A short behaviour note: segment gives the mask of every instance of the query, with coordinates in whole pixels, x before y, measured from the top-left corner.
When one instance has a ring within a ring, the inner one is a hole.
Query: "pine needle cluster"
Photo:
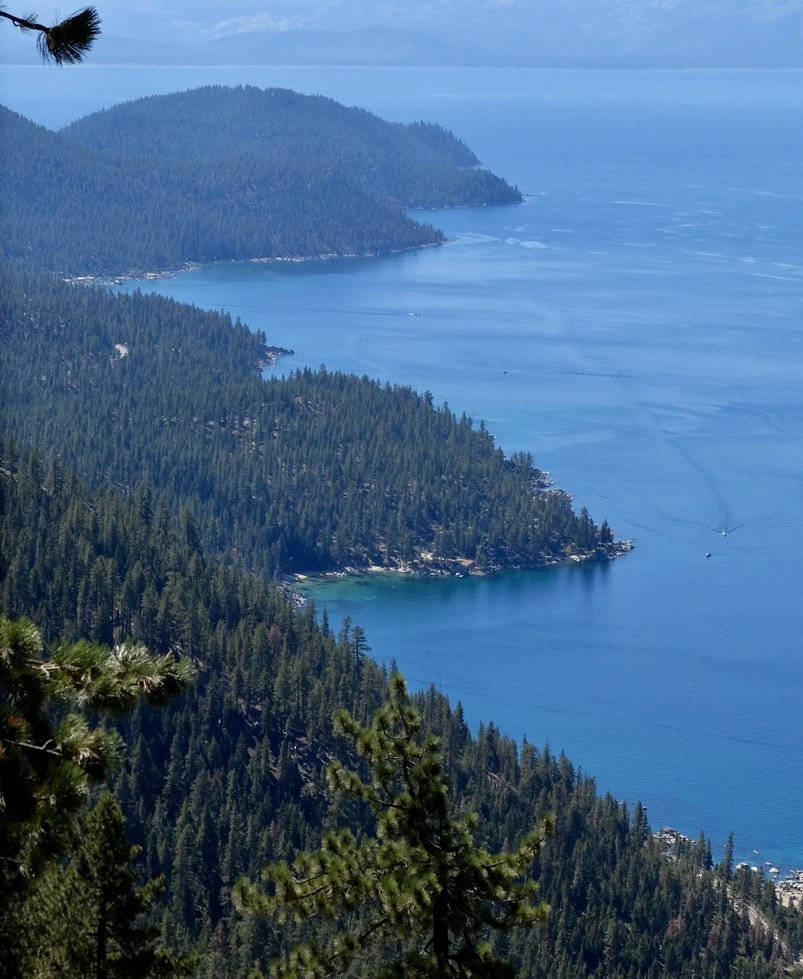
[[[0,9],[0,17],[8,20],[21,31],[38,31],[37,47],[42,59],[59,65],[80,63],[100,33],[100,18],[95,8],[90,6],[76,12],[64,20],[50,26],[37,22],[37,15],[33,13],[23,16],[14,15]]]
[[[92,785],[104,780],[120,758],[121,744],[118,733],[102,723],[101,716],[118,716],[143,699],[152,704],[164,704],[189,684],[195,671],[189,661],[170,656],[152,657],[142,645],[120,645],[113,649],[84,641],[57,647],[46,657],[40,631],[27,619],[12,621],[0,618],[0,893],[8,897],[18,892],[46,861],[67,850]]]

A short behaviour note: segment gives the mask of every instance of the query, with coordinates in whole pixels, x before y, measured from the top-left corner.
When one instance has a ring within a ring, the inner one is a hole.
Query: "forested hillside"
[[[404,209],[520,201],[520,192],[482,168],[466,146],[440,127],[422,123],[406,126],[388,123],[360,109],[347,109],[328,99],[299,95],[290,91],[211,87],[178,94],[143,99],[98,113],[53,134],[0,106],[4,192],[0,226],[5,257],[65,275],[106,275],[177,268],[188,262],[375,254],[440,243],[444,238],[438,230],[407,216]]]
[[[24,444],[65,461],[95,486],[110,483],[131,490],[147,475],[175,512],[188,503],[193,508],[200,538],[210,550],[266,574],[331,570],[351,566],[414,567],[421,570],[489,570],[501,567],[541,567],[571,555],[605,557],[619,553],[607,525],[596,526],[585,511],[575,515],[567,494],[543,486],[543,477],[526,455],[507,460],[486,430],[405,388],[384,387],[368,379],[304,370],[285,379],[261,379],[257,369],[268,353],[264,342],[238,323],[153,296],[114,296],[101,289],[8,270],[0,277],[0,312],[6,325],[0,343],[6,366],[0,421]]]
[[[331,712],[343,705],[364,722],[383,698],[387,677],[364,653],[365,635],[348,626],[335,636],[309,605],[299,610],[281,589],[209,558],[200,549],[191,511],[174,521],[166,501],[145,485],[129,496],[110,489],[91,494],[63,464],[38,461],[5,437],[0,444],[0,593],[7,614],[29,613],[49,638],[82,636],[106,642],[129,634],[146,640],[153,650],[181,649],[198,663],[199,679],[178,703],[163,711],[140,708],[123,728],[129,755],[113,786],[128,820],[128,836],[144,847],[142,867],[147,876],[165,873],[167,889],[159,908],[161,935],[168,945],[194,948],[203,954],[197,977],[243,977],[254,964],[263,969],[302,933],[293,927],[240,916],[231,905],[230,888],[241,873],[256,881],[262,865],[317,845],[323,828],[344,824],[370,832],[370,818],[356,807],[336,807],[323,779],[323,764],[346,749],[332,733]],[[480,815],[480,844],[497,851],[518,840],[540,814],[555,812],[558,826],[534,870],[552,910],[544,927],[507,936],[495,950],[518,966],[521,979],[580,979],[587,976],[769,979],[781,975],[803,946],[803,918],[778,906],[773,885],[725,860],[713,867],[708,843],[676,841],[669,856],[651,833],[644,812],[597,795],[593,781],[547,749],[514,744],[489,723],[472,736],[460,712],[432,690],[415,698],[427,728],[439,733],[456,801]],[[30,942],[46,959],[67,928],[77,928],[81,909],[65,907],[46,917],[46,930]],[[363,974],[373,974],[377,962],[362,960]]]
[[[378,825],[365,804],[334,794],[324,772],[333,759],[364,772],[353,744],[335,732],[332,715],[343,707],[364,725],[388,696],[388,671],[367,656],[371,637],[349,619],[336,627],[281,583],[285,573],[369,566],[454,574],[614,557],[625,548],[549,482],[526,453],[507,460],[483,425],[434,405],[432,395],[309,368],[285,378],[262,375],[285,351],[231,318],[140,293],[120,297],[94,285],[65,282],[41,269],[95,273],[170,266],[196,258],[287,256],[389,249],[437,241],[439,234],[404,217],[404,207],[516,199],[517,192],[482,170],[464,146],[437,126],[390,126],[361,111],[281,92],[209,89],[117,107],[54,135],[2,109],[4,174],[3,240],[12,261],[0,264],[0,615],[33,619],[53,654],[59,641],[104,644],[74,661],[69,700],[57,666],[6,641],[15,626],[0,626],[0,976],[43,979],[73,975],[192,975],[198,979],[231,979],[264,974],[300,939],[321,941],[367,926],[357,906],[335,921],[299,925],[243,915],[232,897],[239,877],[257,881],[264,866],[319,847],[326,831],[345,827],[369,841]],[[437,793],[472,827],[476,844],[494,854],[512,852],[543,815],[554,813],[555,829],[530,871],[551,909],[545,923],[492,936],[493,954],[523,979],[774,979],[803,975],[803,914],[779,904],[776,889],[760,873],[732,866],[732,846],[715,865],[708,841],[653,834],[643,809],[598,796],[592,779],[546,747],[514,743],[489,722],[470,732],[461,709],[431,689],[413,698],[424,729],[440,738]],[[98,782],[108,775],[99,745],[116,743],[107,730],[95,742],[98,703],[120,707],[119,688],[96,665],[122,663],[118,642],[141,642],[171,670],[181,656],[182,692],[166,708],[140,705],[117,723],[127,747],[96,808],[84,795],[91,778],[70,781],[82,763]],[[53,840],[37,835],[37,805],[55,807],[52,797],[20,796],[19,785],[50,766],[71,807]],[[346,976],[375,977],[405,950],[401,934],[395,948],[365,943]],[[14,863],[16,842],[23,839],[36,861]],[[103,688],[99,702],[75,700],[92,683]],[[438,880],[415,881],[411,885],[438,898]],[[56,675],[55,701],[46,701],[43,677]]]

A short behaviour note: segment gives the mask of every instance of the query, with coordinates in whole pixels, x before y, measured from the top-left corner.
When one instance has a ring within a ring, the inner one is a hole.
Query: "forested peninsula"
[[[181,93],[145,98],[96,113],[54,133],[0,107],[0,137],[3,141],[4,202],[0,217],[0,237],[6,257],[65,276],[104,276],[175,269],[189,263],[231,260],[298,259],[383,253],[442,243],[442,232],[407,215],[410,209],[519,202],[520,192],[484,168],[465,144],[437,124],[391,124],[361,109],[345,107],[327,98],[274,89],[208,87]]]
[[[371,567],[456,573],[544,567],[566,559],[611,558],[622,551],[605,522],[598,527],[585,510],[575,514],[567,494],[551,487],[526,453],[506,458],[484,426],[434,404],[431,396],[361,378],[306,369],[284,378],[261,378],[260,365],[277,351],[239,322],[155,296],[111,294],[99,287],[64,283],[47,276],[7,268],[0,273],[0,311],[5,323],[0,346],[5,366],[2,426],[23,444],[66,463],[93,486],[112,484],[132,493],[147,483],[164,496],[173,513],[189,505],[201,539],[211,552],[268,575]]]

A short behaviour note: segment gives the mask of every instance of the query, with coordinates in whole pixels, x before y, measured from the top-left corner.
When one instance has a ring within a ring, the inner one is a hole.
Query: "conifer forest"
[[[408,212],[418,208],[516,202],[520,191],[480,166],[468,146],[436,124],[390,124],[360,110],[283,90],[208,88],[134,101],[84,118],[56,134],[0,108],[4,171],[0,315],[0,976],[15,977],[489,977],[532,979],[778,979],[803,975],[803,916],[762,873],[734,863],[731,843],[716,861],[709,840],[655,833],[643,808],[598,792],[592,776],[545,745],[515,742],[490,722],[471,730],[460,707],[432,688],[410,693],[401,675],[374,660],[359,622],[337,624],[292,590],[293,575],[371,568],[419,574],[485,574],[615,558],[626,548],[603,520],[575,507],[526,452],[506,457],[484,425],[436,403],[431,394],[319,368],[273,376],[264,370],[288,352],[238,320],[139,292],[117,295],[97,279],[213,261],[379,254],[442,243],[442,232]]]

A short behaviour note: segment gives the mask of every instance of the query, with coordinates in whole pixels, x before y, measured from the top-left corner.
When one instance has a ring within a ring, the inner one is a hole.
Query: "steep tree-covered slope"
[[[617,551],[607,526],[597,527],[585,511],[575,515],[567,494],[546,488],[528,456],[505,459],[488,432],[407,389],[386,387],[367,379],[306,370],[284,379],[261,379],[257,367],[266,354],[265,340],[226,318],[151,296],[115,296],[97,287],[72,285],[7,269],[0,276],[1,351],[6,364],[0,424],[26,444],[66,461],[92,483],[136,487],[145,472],[176,510],[187,502],[194,507],[201,539],[214,551],[266,573],[327,570],[351,565],[485,570],[501,567],[542,567],[572,554],[610,556]]]
[[[167,888],[159,913],[163,939],[177,945],[192,944],[204,954],[198,977],[242,977],[256,964],[263,969],[303,933],[268,921],[241,918],[231,904],[231,887],[242,874],[256,880],[263,865],[318,846],[323,829],[344,825],[371,832],[371,817],[354,804],[337,803],[326,788],[322,769],[334,756],[355,764],[331,726],[332,712],[343,706],[364,723],[385,695],[386,676],[364,653],[365,637],[346,627],[336,637],[310,606],[299,609],[276,586],[210,559],[200,548],[191,511],[175,522],[165,501],[144,485],[128,497],[109,489],[93,494],[61,463],[41,464],[6,439],[0,440],[0,604],[9,615],[33,615],[48,638],[82,636],[104,642],[128,634],[157,650],[180,649],[196,659],[200,676],[185,696],[165,712],[141,708],[123,728],[129,758],[114,783],[133,841],[142,845],[146,875],[166,874]],[[652,836],[644,811],[598,795],[592,780],[546,749],[514,744],[489,723],[472,736],[459,710],[432,690],[415,698],[426,728],[439,735],[456,806],[479,812],[478,844],[492,851],[514,847],[539,814],[554,811],[558,825],[534,869],[551,912],[544,927],[510,937],[495,953],[516,963],[521,979],[659,979],[773,979],[787,971],[803,947],[803,917],[778,905],[772,884],[725,861],[713,868],[708,843],[677,841],[668,858],[663,843]]]
[[[347,109],[328,99],[298,95],[287,90],[209,88],[143,99],[92,115],[55,134],[0,107],[4,196],[0,227],[5,255],[31,266],[70,275],[94,275],[174,268],[191,261],[370,254],[441,243],[442,233],[405,215],[405,208],[520,201],[519,192],[482,168],[464,144],[439,127],[422,123],[406,126],[388,123],[360,109]]]

